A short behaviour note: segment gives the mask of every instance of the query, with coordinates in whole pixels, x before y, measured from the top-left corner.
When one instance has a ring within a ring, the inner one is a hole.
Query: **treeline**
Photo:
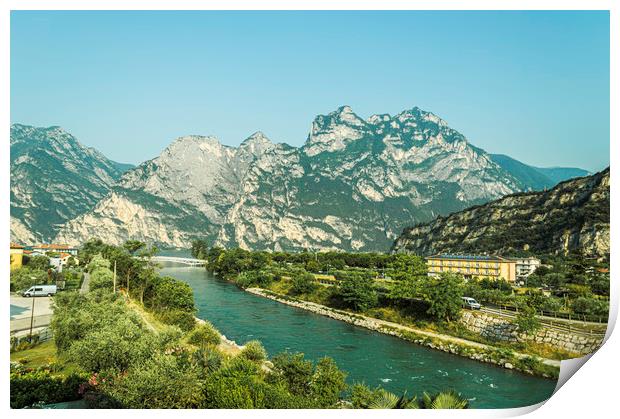
[[[250,269],[257,269],[271,262],[282,263],[288,263],[302,266],[308,271],[318,273],[344,269],[346,267],[353,267],[378,270],[386,269],[399,261],[408,260],[412,258],[420,259],[415,256],[380,253],[317,252],[304,251],[295,253],[285,252],[248,251],[240,248],[230,249],[225,249],[218,247],[210,247],[204,240],[197,240],[192,242],[191,252],[192,256],[201,259],[207,260],[211,269],[224,274],[241,272]]]
[[[458,318],[463,296],[472,297],[485,304],[511,306],[523,312],[531,311],[530,318],[543,311],[587,315],[601,319],[609,314],[609,264],[586,258],[580,254],[565,256],[543,256],[542,266],[528,278],[526,291],[517,291],[514,286],[503,279],[493,280],[485,278],[466,281],[459,275],[442,275],[440,279],[429,277],[425,260],[415,255],[399,254],[324,252],[311,253],[259,252],[236,249],[207,248],[205,242],[193,242],[200,250],[200,255],[207,260],[207,269],[234,281],[243,288],[260,287],[337,308],[344,308],[379,316],[390,315],[384,311],[370,309],[388,309],[397,311],[404,316],[424,321],[443,322]],[[333,286],[327,289],[319,284],[321,280]],[[398,316],[391,316],[391,320],[398,321]]]

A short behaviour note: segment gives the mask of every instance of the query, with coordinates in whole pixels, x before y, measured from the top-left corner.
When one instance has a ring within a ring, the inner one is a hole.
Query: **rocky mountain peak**
[[[365,121],[355,114],[349,106],[342,106],[327,115],[318,115],[314,120],[312,124],[311,131],[304,147],[305,153],[309,156],[313,156],[325,152],[332,152],[344,149],[349,142],[362,138],[367,130],[367,125]]]

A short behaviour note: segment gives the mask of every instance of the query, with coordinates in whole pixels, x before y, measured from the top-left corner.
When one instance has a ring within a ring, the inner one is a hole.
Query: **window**
[[[34,289],[35,293],[37,291],[42,291],[42,288],[40,287]]]

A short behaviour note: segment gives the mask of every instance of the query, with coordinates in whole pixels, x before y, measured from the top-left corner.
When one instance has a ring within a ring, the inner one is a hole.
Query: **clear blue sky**
[[[189,134],[217,135],[224,144],[235,145],[259,129],[274,141],[299,146],[305,141],[313,118],[347,104],[363,118],[375,113],[396,113],[416,105],[439,115],[477,146],[494,153],[504,153],[530,164],[541,166],[576,166],[595,171],[609,165],[609,16],[607,12],[27,12],[11,12],[11,121],[39,126],[59,125],[116,161],[138,163],[158,155],[174,138]]]

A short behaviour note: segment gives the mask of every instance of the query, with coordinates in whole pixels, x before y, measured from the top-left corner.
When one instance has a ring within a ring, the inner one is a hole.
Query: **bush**
[[[103,384],[101,390],[107,395],[121,404],[124,408],[198,408],[204,404],[204,396],[199,378],[194,371],[188,368],[174,356],[160,354],[146,362],[136,364],[123,375],[118,377],[110,382]]]
[[[291,292],[293,295],[308,294],[313,292],[316,288],[316,284],[314,276],[311,274],[306,272],[301,274],[295,275],[292,280]]]
[[[179,326],[178,327],[182,330],[186,332],[192,330],[196,324],[196,320],[193,313],[181,310],[167,310],[165,311],[156,313],[156,318],[160,321],[166,324]]]
[[[224,360],[224,356],[220,351],[213,347],[203,346],[193,353],[193,360],[199,368],[203,373],[203,376],[216,371],[222,366]]]
[[[107,324],[101,328],[90,331],[85,337],[72,343],[67,354],[68,359],[81,367],[86,371],[95,372],[108,370],[125,371],[132,365],[150,358],[156,345],[156,340],[153,334],[144,330],[129,319],[118,318],[114,324]]]
[[[171,277],[158,277],[155,281],[152,292],[149,299],[145,300],[145,304],[157,312],[162,312],[166,310],[179,310],[193,313],[195,309],[194,302],[193,291],[191,287],[186,283]]]
[[[199,325],[192,330],[188,336],[188,343],[199,346],[212,345],[218,345],[221,340],[220,334],[211,323],[207,322]]]
[[[88,378],[87,375],[74,373],[66,377],[53,375],[48,371],[37,370],[25,373],[10,373],[10,407],[17,409],[26,407],[35,403],[42,402],[46,404],[57,403],[76,400],[80,398],[79,390],[81,385],[87,382]]]
[[[89,291],[104,290],[111,292],[113,291],[114,275],[112,271],[107,268],[101,267],[96,267],[91,273],[91,277],[89,283]]]
[[[253,340],[246,343],[243,349],[239,355],[251,361],[259,362],[265,360],[267,357],[267,353],[265,349],[260,342],[256,340]]]

